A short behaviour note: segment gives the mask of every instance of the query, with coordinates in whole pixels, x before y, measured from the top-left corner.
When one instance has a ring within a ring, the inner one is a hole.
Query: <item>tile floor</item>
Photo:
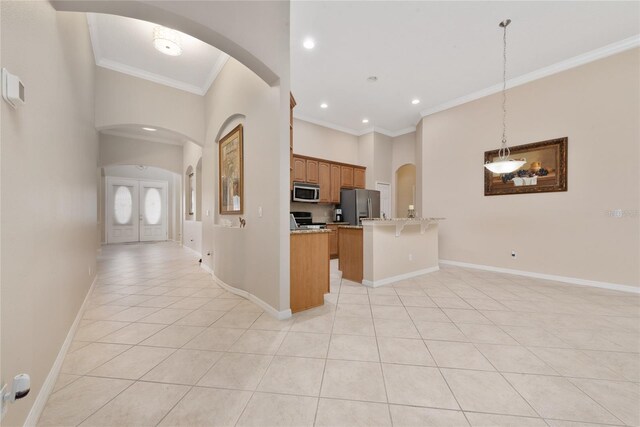
[[[417,426],[510,425],[515,426],[640,425],[640,300],[637,295],[472,270],[447,267],[438,272],[373,290],[340,278],[336,269],[332,274],[332,291],[323,307],[298,314],[286,321],[277,321],[250,302],[219,288],[199,266],[191,253],[172,243],[106,246],[100,259],[99,279],[53,393],[38,424],[42,425],[285,426]]]

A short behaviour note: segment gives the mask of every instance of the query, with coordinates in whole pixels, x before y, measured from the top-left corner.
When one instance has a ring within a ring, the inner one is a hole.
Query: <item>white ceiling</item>
[[[297,117],[356,134],[366,133],[374,129],[393,136],[412,130],[420,117],[499,90],[502,77],[502,30],[497,24],[507,17],[513,21],[508,30],[508,78],[520,83],[605,56],[640,44],[640,2],[410,2],[394,1],[372,2],[341,2],[297,1],[291,3],[291,87],[298,104],[294,113]],[[313,50],[304,49],[301,42],[311,35],[317,44]],[[365,80],[372,75],[378,76],[378,83],[370,83]],[[418,106],[410,104],[413,97],[422,100]],[[327,110],[319,107],[324,101],[328,104]],[[361,123],[365,117],[370,120],[368,124]]]
[[[186,34],[180,33],[180,39],[183,50],[181,56],[168,56],[156,50],[153,46],[153,30],[157,25],[149,22],[113,15],[88,13],[87,17],[96,65],[201,95],[205,94],[228,59],[228,55],[212,46]]]

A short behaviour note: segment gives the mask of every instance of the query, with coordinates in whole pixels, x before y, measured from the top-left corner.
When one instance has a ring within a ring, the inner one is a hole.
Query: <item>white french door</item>
[[[168,183],[164,181],[142,181],[133,179],[114,177],[106,177],[106,191],[107,201],[106,205],[107,243],[119,243],[143,241],[151,241],[168,240],[168,210],[167,195]]]

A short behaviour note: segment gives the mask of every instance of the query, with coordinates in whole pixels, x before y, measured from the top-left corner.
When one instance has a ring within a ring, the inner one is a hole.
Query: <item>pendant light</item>
[[[510,19],[506,19],[498,25],[503,29],[503,77],[502,100],[503,119],[502,122],[503,127],[502,138],[502,145],[498,152],[498,159],[484,164],[485,168],[494,173],[510,173],[516,171],[526,163],[526,159],[515,160],[513,159],[509,159],[510,151],[507,145],[506,130],[506,117],[507,113],[506,108],[506,76],[507,54],[507,28],[511,21]]]

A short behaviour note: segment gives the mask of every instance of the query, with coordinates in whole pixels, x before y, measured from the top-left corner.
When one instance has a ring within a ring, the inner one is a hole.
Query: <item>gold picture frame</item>
[[[243,159],[243,127],[241,123],[233,129],[219,141],[219,213],[222,215],[238,215],[243,213],[244,204],[243,193],[244,178],[243,174],[244,170]]]
[[[485,169],[485,196],[501,195],[567,191],[567,156],[568,138],[564,137],[517,146],[510,148],[510,159],[526,159],[526,163],[518,170],[509,174],[497,174]],[[485,163],[496,160],[499,155],[498,150],[484,152]]]

